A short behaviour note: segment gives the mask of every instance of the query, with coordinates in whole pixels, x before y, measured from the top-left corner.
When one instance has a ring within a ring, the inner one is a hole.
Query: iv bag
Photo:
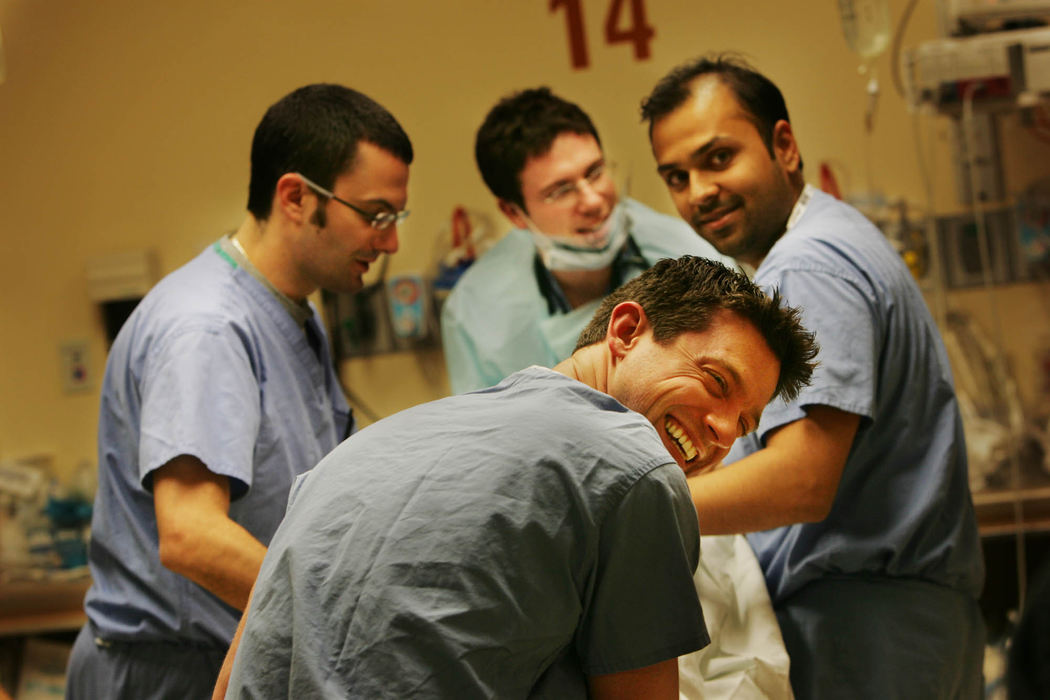
[[[890,39],[889,9],[887,0],[838,0],[843,31],[849,47],[864,59],[871,59],[882,53],[888,46]]]

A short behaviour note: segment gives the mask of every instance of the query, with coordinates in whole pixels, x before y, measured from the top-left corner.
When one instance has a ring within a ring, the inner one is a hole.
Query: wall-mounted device
[[[427,335],[427,300],[426,285],[421,275],[394,275],[387,282],[393,333],[400,338],[421,339]]]
[[[1037,95],[1050,95],[1050,37],[1039,40],[1017,42],[1009,46],[1010,74],[1020,98],[1034,101]],[[1050,29],[1042,31],[1050,33]]]
[[[958,109],[971,89],[974,102],[992,106],[997,102],[1012,109],[1050,92],[1050,28],[1034,28],[928,41],[904,53],[905,76],[910,100],[913,105],[928,104],[940,109]]]
[[[1005,24],[1017,24],[1050,18],[1050,0],[945,0],[940,4],[948,33],[956,34],[966,29],[984,28],[990,26],[1001,27]]]
[[[419,275],[401,274],[386,279],[384,275],[358,292],[337,294],[325,291],[322,296],[336,360],[376,354],[424,349],[436,346],[439,338],[438,327],[439,322],[432,302],[432,282]]]
[[[980,285],[988,281],[994,284],[1001,284],[1022,281],[1030,278],[1032,272],[1024,262],[1019,240],[1015,209],[1011,207],[1001,207],[984,212],[984,221],[988,250],[982,251],[983,242],[974,217],[970,213],[937,217],[936,226],[946,283],[951,288],[961,288]],[[987,269],[989,280],[985,279]]]

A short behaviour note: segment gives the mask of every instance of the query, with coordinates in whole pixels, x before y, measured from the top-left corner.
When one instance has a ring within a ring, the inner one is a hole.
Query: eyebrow
[[[393,212],[397,212],[400,210],[385,198],[373,198],[371,199],[364,199],[358,200],[362,206],[367,206],[371,205],[378,206]]]
[[[724,142],[730,140],[726,137],[716,135],[691,153],[686,158],[686,162],[693,162],[699,160],[710,151],[716,148]],[[657,173],[662,173],[678,168],[677,161],[672,163],[660,164],[657,168]]]

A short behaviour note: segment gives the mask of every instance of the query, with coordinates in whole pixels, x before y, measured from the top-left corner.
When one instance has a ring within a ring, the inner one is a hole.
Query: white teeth
[[[693,444],[681,426],[670,417],[665,417],[665,431],[671,436],[682,451],[685,456],[687,461],[690,461],[696,457],[698,453]]]

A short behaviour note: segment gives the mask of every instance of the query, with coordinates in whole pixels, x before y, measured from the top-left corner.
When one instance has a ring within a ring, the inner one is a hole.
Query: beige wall
[[[635,61],[629,46],[601,42],[606,0],[584,0],[591,68],[576,72],[569,67],[564,12],[550,13],[547,0],[303,0],[295,3],[99,0],[0,0],[7,80],[0,88],[0,216],[5,245],[0,261],[0,348],[0,457],[51,452],[61,472],[85,458],[94,461],[98,390],[106,351],[97,310],[86,297],[85,260],[108,252],[147,248],[155,252],[162,273],[170,271],[243,218],[250,134],[266,106],[298,85],[319,81],[344,82],[377,98],[399,117],[417,147],[410,186],[411,217],[402,230],[402,250],[391,264],[391,273],[428,270],[433,239],[457,203],[497,215],[472,162],[473,132],[490,105],[509,90],[544,83],[592,113],[610,155],[632,174],[632,195],[670,212],[668,197],[655,176],[636,105],[658,77],[685,57],[707,50],[740,49],[781,85],[813,180],[820,160],[833,161],[849,192],[867,188],[865,150],[870,150],[874,187],[922,203],[924,196],[913,139],[913,118],[890,86],[888,57],[877,61],[884,90],[872,141],[863,138],[864,81],[841,35],[836,2],[786,2],[684,3],[679,0],[645,0],[656,33],[649,61]],[[397,355],[356,361],[344,370],[353,388],[381,415],[448,392],[440,355]],[[88,341],[94,392],[64,394],[59,376],[58,345],[77,338]],[[937,200],[948,207],[954,198],[942,120],[916,119],[938,164]],[[903,40],[906,47],[937,34],[933,3],[922,2]],[[1034,141],[1018,150],[1050,162],[1045,144]],[[905,0],[890,0],[892,17],[900,16]]]

